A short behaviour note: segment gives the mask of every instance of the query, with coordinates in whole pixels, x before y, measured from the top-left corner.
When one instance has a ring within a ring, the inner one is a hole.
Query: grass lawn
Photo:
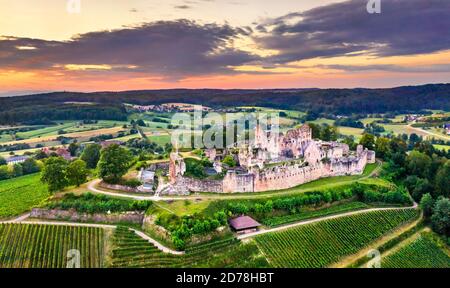
[[[207,200],[182,200],[178,201],[161,201],[154,204],[160,208],[169,212],[169,211],[179,216],[192,215],[196,213],[200,213],[208,207],[211,201]]]
[[[362,137],[364,130],[364,129],[349,127],[338,126],[338,132],[343,135],[348,136],[354,136],[357,140]]]
[[[169,135],[159,135],[157,136],[149,136],[148,138],[150,141],[155,143],[161,146],[165,146],[164,145],[171,142],[171,136]]]
[[[0,218],[9,217],[19,215],[44,202],[50,195],[46,186],[40,182],[40,173],[24,176],[2,181],[0,181]]]

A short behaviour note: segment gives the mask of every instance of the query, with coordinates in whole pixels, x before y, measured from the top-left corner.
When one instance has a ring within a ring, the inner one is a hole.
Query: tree
[[[438,195],[441,195],[446,197],[450,197],[450,160],[446,160],[448,161],[443,165],[439,169],[436,175],[435,181],[436,191]]]
[[[235,167],[237,164],[235,160],[232,155],[229,155],[225,156],[222,162],[223,163],[229,166],[230,167]]]
[[[23,176],[23,169],[21,164],[16,163],[16,164],[13,165],[11,173],[12,175],[12,177],[18,177]]]
[[[35,173],[40,171],[40,168],[36,160],[32,158],[28,158],[22,163],[23,173],[24,174],[30,174]]]
[[[86,182],[88,173],[88,171],[86,163],[82,160],[75,160],[68,165],[67,170],[67,178],[70,184],[75,185],[78,187],[82,184]]]
[[[315,139],[319,139],[321,137],[320,133],[321,135],[321,130],[319,125],[312,123],[308,123],[308,125],[311,129],[312,133],[312,138]]]
[[[428,193],[423,195],[421,200],[420,203],[420,208],[423,210],[424,214],[425,217],[429,217],[432,215],[433,209],[435,202],[431,195],[431,194]]]
[[[360,145],[362,145],[366,148],[372,150],[375,148],[375,139],[374,135],[366,133],[365,133],[360,140]]]
[[[0,156],[0,166],[3,165],[7,165],[7,162],[5,158]]]
[[[87,146],[86,147],[81,155],[81,159],[86,162],[88,168],[93,169],[95,169],[100,158],[101,145],[97,144],[91,144]]]
[[[389,139],[385,137],[378,137],[375,143],[375,149],[377,157],[384,159],[388,156],[390,150],[389,143]]]
[[[10,178],[10,175],[9,170],[7,165],[4,165],[0,166],[0,180],[5,180]]]
[[[77,152],[79,148],[79,145],[77,143],[73,142],[69,145],[68,150],[69,151],[71,156],[73,157],[77,155]]]
[[[320,139],[321,139],[325,141],[336,141],[338,137],[337,127],[335,126],[331,126],[327,124],[323,124],[321,128]]]
[[[407,165],[408,171],[413,175],[415,175],[419,176],[423,178],[427,178],[429,175],[429,169],[431,165],[431,158],[427,155],[418,151],[413,150],[407,157]]]
[[[128,150],[116,144],[113,144],[106,148],[101,151],[100,159],[98,163],[99,173],[100,177],[107,182],[113,183],[117,183],[121,178],[128,170],[129,166],[129,162],[133,159],[132,158]]]
[[[431,218],[432,227],[436,232],[444,235],[449,236],[450,232],[450,201],[448,198],[440,197],[436,202],[433,210],[433,214]]]
[[[50,192],[53,192],[61,190],[68,185],[68,181],[66,175],[66,171],[68,164],[64,158],[60,157],[51,157],[46,160],[43,169],[41,173],[41,181],[47,184]]]

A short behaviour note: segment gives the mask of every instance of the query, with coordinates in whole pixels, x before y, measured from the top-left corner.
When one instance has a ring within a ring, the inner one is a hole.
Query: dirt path
[[[236,238],[241,239],[245,239],[253,237],[264,234],[271,233],[284,230],[291,228],[328,220],[333,219],[360,214],[377,211],[397,210],[410,209],[415,209],[419,206],[415,202],[414,205],[410,207],[399,207],[377,208],[373,208],[355,211],[339,214],[328,216],[307,220],[302,221],[291,224],[268,229],[262,230],[256,232],[240,235]]]
[[[101,179],[96,179],[88,183],[87,189],[92,192],[109,196],[138,200],[145,200],[158,202],[159,201],[193,200],[195,199],[212,200],[248,199],[253,199],[291,194],[305,192],[317,189],[317,187],[309,188],[295,192],[291,191],[275,191],[272,193],[265,194],[255,193],[244,193],[249,195],[235,194],[237,195],[229,194],[207,195],[197,194],[186,196],[160,196],[158,195],[154,196],[132,195],[134,194],[116,192],[106,191],[98,188],[98,185],[101,181]],[[373,177],[378,174],[381,169],[382,165],[381,161],[377,161],[377,166],[370,174],[351,180],[345,180],[336,183],[326,184],[329,187],[338,186],[359,181]]]

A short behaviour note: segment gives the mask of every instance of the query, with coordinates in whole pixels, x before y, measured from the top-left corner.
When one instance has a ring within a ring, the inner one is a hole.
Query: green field
[[[235,238],[231,238],[195,246],[188,249],[184,255],[176,255],[164,253],[147,241],[141,238],[127,228],[122,227],[118,227],[115,232],[113,238],[113,249],[110,258],[110,262],[108,266],[120,268],[178,268],[182,267],[197,268],[235,268],[266,267],[268,266],[266,259],[261,255],[257,247],[254,243],[250,243],[244,244]]]
[[[103,266],[104,255],[104,230],[100,228],[82,227],[75,227],[56,225],[8,224],[2,224],[0,227],[0,268],[66,268],[68,265],[68,255],[69,251],[74,249],[80,251],[80,268],[98,268]]]
[[[35,130],[19,133],[17,133],[17,137],[24,139],[28,139],[32,138],[50,136],[58,134],[58,131],[63,130],[67,133],[81,132],[115,127],[116,126],[125,124],[125,122],[104,120],[100,120],[96,123],[90,124],[83,124],[79,121],[56,121],[59,122],[57,125],[50,126],[43,128]]]
[[[31,208],[40,204],[50,196],[46,186],[40,182],[40,173],[19,177],[7,180],[0,181],[0,218],[15,216],[30,210]]]
[[[339,261],[342,257],[353,254],[366,247],[373,241],[396,228],[416,218],[419,214],[417,210],[411,209],[404,209],[400,210],[391,210],[370,212],[323,221],[297,227],[278,232],[265,234],[255,237],[258,245],[264,254],[267,256],[269,263],[275,267],[294,268],[314,268],[325,267]]]
[[[412,242],[384,258],[382,258],[381,264],[383,268],[450,268],[450,256],[442,249],[441,249],[431,233],[424,233],[426,232],[420,234],[420,236]]]

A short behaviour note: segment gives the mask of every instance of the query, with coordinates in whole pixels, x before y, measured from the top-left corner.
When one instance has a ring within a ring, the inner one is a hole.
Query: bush
[[[122,185],[134,188],[138,187],[142,185],[142,182],[137,179],[128,179],[126,180],[125,180],[121,183]]]

